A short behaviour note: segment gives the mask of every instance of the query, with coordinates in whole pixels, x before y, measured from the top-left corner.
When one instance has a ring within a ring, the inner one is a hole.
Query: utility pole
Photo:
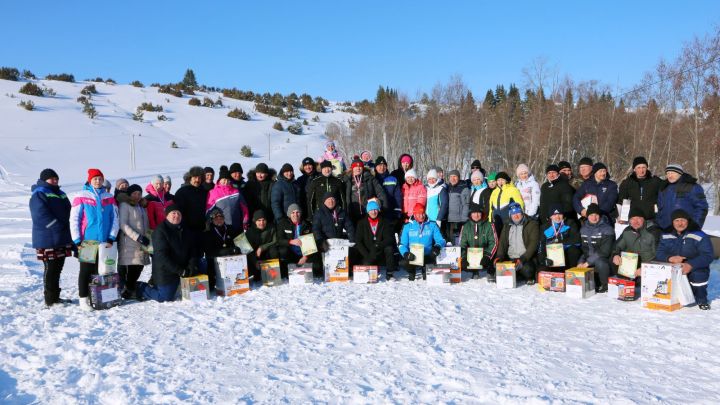
[[[272,160],[271,159],[271,142],[270,133],[266,133],[266,134],[268,141],[268,161]]]
[[[131,134],[130,141],[130,170],[134,171],[136,168],[135,148],[135,144],[134,137],[135,139],[135,134]]]

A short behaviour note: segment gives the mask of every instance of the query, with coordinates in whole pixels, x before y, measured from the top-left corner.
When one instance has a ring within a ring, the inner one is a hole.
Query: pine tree
[[[183,79],[182,84],[186,87],[194,88],[198,86],[195,75],[192,69],[187,69],[185,73],[185,75]]]
[[[492,108],[496,105],[496,100],[492,91],[492,90],[489,89],[486,93],[486,95],[483,103],[483,107],[487,109]]]

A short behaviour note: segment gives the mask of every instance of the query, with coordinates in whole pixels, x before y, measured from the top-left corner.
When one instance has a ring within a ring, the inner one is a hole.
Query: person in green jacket
[[[527,216],[520,205],[516,203],[511,203],[509,210],[510,216],[510,221],[507,226],[503,227],[499,239],[497,252],[495,262],[502,261],[512,261],[515,263],[517,274],[523,277],[526,281],[527,286],[535,284],[536,268],[537,270],[536,258],[540,237],[540,229],[538,223]]]
[[[640,273],[641,264],[654,260],[659,239],[657,229],[648,228],[648,222],[644,219],[645,212],[639,207],[633,204],[630,209],[629,218],[629,225],[622,233],[615,244],[612,255],[612,270],[613,274],[617,274],[618,267],[621,265],[621,252],[627,252],[639,254],[637,268],[635,273],[636,277],[640,277]]]
[[[461,238],[460,243],[462,258],[462,269],[473,272],[472,279],[479,278],[479,269],[468,269],[468,265],[467,254],[468,248],[483,248],[483,254],[481,261],[482,270],[488,271],[488,282],[495,282],[495,272],[492,264],[492,260],[496,252],[497,244],[497,236],[494,225],[488,221],[484,214],[482,206],[479,204],[471,203],[469,209],[469,221],[464,224],[461,231]]]

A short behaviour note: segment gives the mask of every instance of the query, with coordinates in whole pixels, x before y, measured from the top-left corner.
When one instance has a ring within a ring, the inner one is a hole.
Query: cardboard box
[[[442,248],[436,260],[436,264],[450,265],[452,269],[460,269],[462,260],[461,252],[461,248],[458,246],[451,246]]]
[[[447,265],[426,265],[426,279],[427,285],[440,285],[449,284],[451,276],[451,267]]]
[[[379,271],[378,266],[353,266],[353,282],[363,284],[373,284],[378,283],[378,277]]]
[[[572,268],[565,271],[566,283],[566,293],[569,297],[583,299],[595,295],[594,269],[590,268],[579,268]]]
[[[608,277],[608,297],[614,299],[625,301],[632,301],[638,299],[638,291],[636,281],[618,277]]]
[[[260,268],[262,281],[264,286],[275,286],[283,284],[280,263],[279,259],[269,259],[271,260],[259,261],[258,264]]]
[[[560,272],[540,271],[537,276],[538,288],[542,290],[548,291],[561,292],[565,292],[565,272]]]
[[[89,286],[91,307],[97,310],[101,310],[120,305],[121,301],[119,289],[119,283],[120,281],[119,274],[115,273],[107,275],[93,275]]]
[[[325,281],[328,282],[349,282],[349,246],[340,246],[330,246],[327,252],[323,253],[323,262]]]
[[[216,270],[216,291],[219,296],[230,296],[242,294],[248,292],[250,288],[247,258],[244,254],[231,256],[219,257],[215,258]]]
[[[300,266],[295,264],[288,264],[289,285],[299,285],[310,284],[314,282],[312,265],[308,265],[308,264]]]
[[[682,273],[682,265],[677,264],[654,262],[641,264],[642,283],[641,290],[641,301],[644,308],[656,310],[673,311],[680,309],[681,305],[678,296],[679,280]]]
[[[517,284],[516,273],[516,267],[514,262],[509,261],[507,262],[500,262],[496,263],[496,284],[498,289],[509,289],[516,288]]]
[[[197,276],[181,278],[181,288],[182,300],[185,301],[201,302],[206,301],[210,298],[210,292],[209,283],[207,275],[199,275]]]

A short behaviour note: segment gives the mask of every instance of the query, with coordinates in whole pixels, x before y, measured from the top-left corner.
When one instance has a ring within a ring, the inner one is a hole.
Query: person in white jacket
[[[528,166],[524,164],[520,164],[515,171],[518,179],[515,184],[515,185],[519,190],[524,201],[525,214],[527,214],[530,218],[535,219],[537,218],[538,210],[540,203],[540,187],[538,183],[530,172]]]

